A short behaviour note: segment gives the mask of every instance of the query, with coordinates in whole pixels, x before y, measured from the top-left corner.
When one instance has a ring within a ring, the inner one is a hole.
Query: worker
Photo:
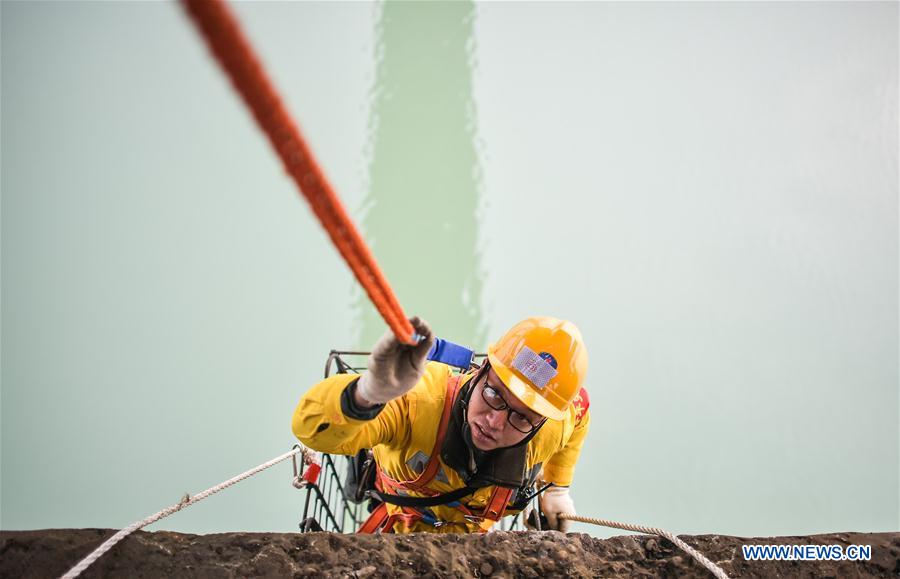
[[[485,363],[467,373],[454,374],[449,366],[425,360],[434,339],[428,324],[417,317],[409,320],[422,340],[415,346],[400,343],[389,331],[375,344],[364,374],[337,374],[318,383],[302,397],[294,413],[292,427],[295,436],[309,448],[331,454],[355,455],[362,449],[372,449],[377,467],[376,487],[369,495],[381,501],[359,532],[485,532],[504,515],[522,512],[537,489],[544,489],[539,498],[548,529],[567,531],[569,521],[558,516],[576,511],[569,491],[576,463],[590,423],[589,401],[582,385],[589,362],[579,329],[571,322],[549,317],[533,317],[516,324],[497,342],[489,347]]]

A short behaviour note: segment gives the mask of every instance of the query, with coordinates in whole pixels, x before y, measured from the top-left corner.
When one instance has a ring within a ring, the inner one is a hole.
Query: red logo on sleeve
[[[582,387],[574,399],[572,403],[576,411],[576,421],[580,421],[590,406],[590,400],[587,391]]]

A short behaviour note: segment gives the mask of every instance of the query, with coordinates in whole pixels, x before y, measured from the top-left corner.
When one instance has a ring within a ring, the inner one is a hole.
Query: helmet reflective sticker
[[[546,352],[540,352],[539,354],[540,358],[544,360],[550,364],[554,369],[558,368],[558,364],[555,358],[550,353]]]
[[[546,387],[547,383],[556,376],[558,372],[551,363],[526,346],[523,347],[512,362],[512,368],[521,373],[538,388],[542,388]]]

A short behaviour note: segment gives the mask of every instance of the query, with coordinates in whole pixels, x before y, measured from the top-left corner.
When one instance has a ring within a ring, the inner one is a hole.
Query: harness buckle
[[[291,456],[293,470],[292,485],[294,488],[301,489],[305,487],[306,485],[305,481],[302,481],[300,474],[302,472],[303,462],[302,452]],[[301,454],[301,461],[299,469],[298,467],[297,458],[297,454]],[[295,444],[293,448],[296,449],[300,446]]]
[[[308,485],[315,485],[322,466],[313,453],[301,445],[295,444],[294,449],[301,449],[301,452],[292,455],[293,476],[292,480],[292,484],[295,488],[300,489],[304,488]],[[300,456],[299,467],[297,457],[299,453]]]

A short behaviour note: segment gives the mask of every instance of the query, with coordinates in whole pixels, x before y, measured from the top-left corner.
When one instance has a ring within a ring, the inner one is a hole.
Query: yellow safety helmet
[[[510,391],[530,409],[543,416],[556,420],[562,420],[573,400],[579,392],[588,368],[588,356],[580,331],[572,322],[549,317],[532,317],[518,323],[497,342],[488,347],[488,358],[492,368]]]

